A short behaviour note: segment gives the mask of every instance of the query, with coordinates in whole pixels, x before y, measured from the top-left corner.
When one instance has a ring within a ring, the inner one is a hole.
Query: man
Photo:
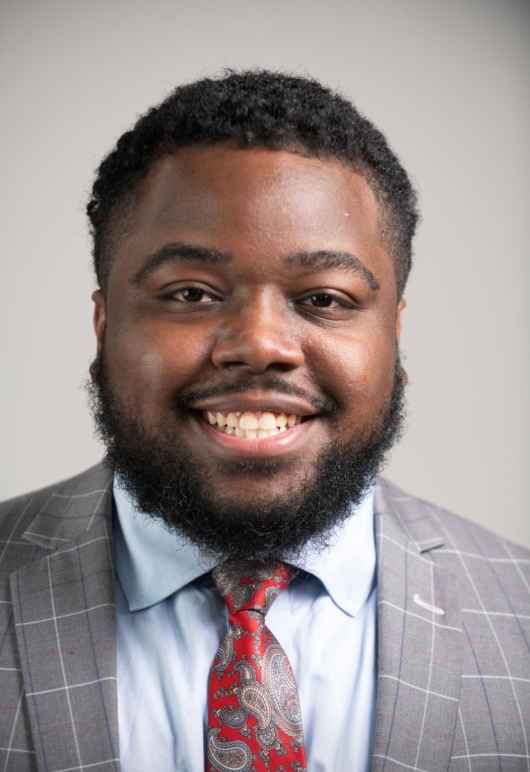
[[[400,433],[406,377],[399,361],[400,321],[417,217],[415,195],[406,174],[382,135],[345,100],[311,80],[264,72],[246,72],[182,86],[138,121],[100,166],[89,205],[98,288],[93,296],[98,354],[91,368],[91,402],[98,430],[107,447],[106,461],[73,479],[5,503],[1,508],[3,596],[1,755],[4,770],[247,770],[530,770],[530,555],[479,527],[406,494],[376,476],[386,453]]]

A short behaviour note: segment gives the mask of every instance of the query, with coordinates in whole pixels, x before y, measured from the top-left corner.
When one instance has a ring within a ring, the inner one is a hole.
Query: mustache
[[[306,401],[318,412],[330,415],[334,414],[338,408],[338,403],[331,397],[310,394],[307,390],[286,381],[277,375],[270,374],[266,376],[248,376],[232,382],[207,385],[198,389],[190,389],[179,393],[174,402],[176,408],[192,409],[195,403],[206,399],[218,397],[222,398],[236,393],[240,395],[257,390],[273,392],[278,395],[292,396],[300,398]]]
[[[274,373],[263,375],[249,375],[230,382],[215,383],[196,389],[188,389],[180,392],[173,398],[173,407],[177,410],[191,410],[196,402],[211,398],[228,396],[234,394],[242,394],[256,390],[269,391],[279,395],[293,396],[305,400],[319,413],[331,416],[337,413],[339,406],[338,402],[330,396],[324,395],[314,395],[301,387],[290,383]],[[107,379],[106,375],[105,352],[103,347],[97,353],[89,368],[89,380],[87,384],[89,391],[96,383],[105,384]]]

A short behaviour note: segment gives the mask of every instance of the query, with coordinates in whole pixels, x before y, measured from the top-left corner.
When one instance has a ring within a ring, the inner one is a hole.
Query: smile
[[[306,446],[309,437],[320,422],[307,416],[284,412],[237,410],[235,407],[226,412],[202,410],[196,414],[198,419],[194,423],[195,429],[203,439],[210,454],[221,457],[240,458],[244,456],[265,458],[300,452]]]
[[[258,439],[269,438],[284,433],[303,421],[301,416],[295,414],[275,413],[269,411],[261,412],[252,412],[247,410],[226,413],[205,411],[205,417],[210,425],[225,434],[245,439]]]

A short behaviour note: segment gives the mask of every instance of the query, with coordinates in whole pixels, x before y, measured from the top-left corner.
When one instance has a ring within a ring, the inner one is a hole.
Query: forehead
[[[386,269],[392,265],[380,240],[379,209],[373,192],[364,177],[339,160],[307,157],[297,153],[259,148],[239,149],[221,145],[186,147],[157,161],[138,189],[130,225],[118,252],[134,263],[169,242],[179,240],[225,250],[238,255],[266,258],[299,250],[313,251],[325,249],[352,251],[379,262],[384,255]]]

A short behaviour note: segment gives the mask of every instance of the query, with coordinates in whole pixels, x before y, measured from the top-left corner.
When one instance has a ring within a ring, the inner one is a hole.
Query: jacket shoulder
[[[384,503],[383,507],[397,514],[403,525],[411,527],[414,532],[425,530],[429,530],[432,535],[438,535],[446,550],[480,555],[482,559],[507,559],[530,560],[530,549],[514,542],[498,534],[468,517],[457,514],[426,499],[409,494],[397,485],[384,478],[378,478],[379,499]]]
[[[23,533],[38,513],[46,509],[49,503],[56,499],[61,499],[73,496],[87,488],[87,481],[100,481],[101,485],[109,484],[112,474],[103,462],[73,476],[27,493],[0,502],[0,534],[8,534],[9,540],[17,538]]]

